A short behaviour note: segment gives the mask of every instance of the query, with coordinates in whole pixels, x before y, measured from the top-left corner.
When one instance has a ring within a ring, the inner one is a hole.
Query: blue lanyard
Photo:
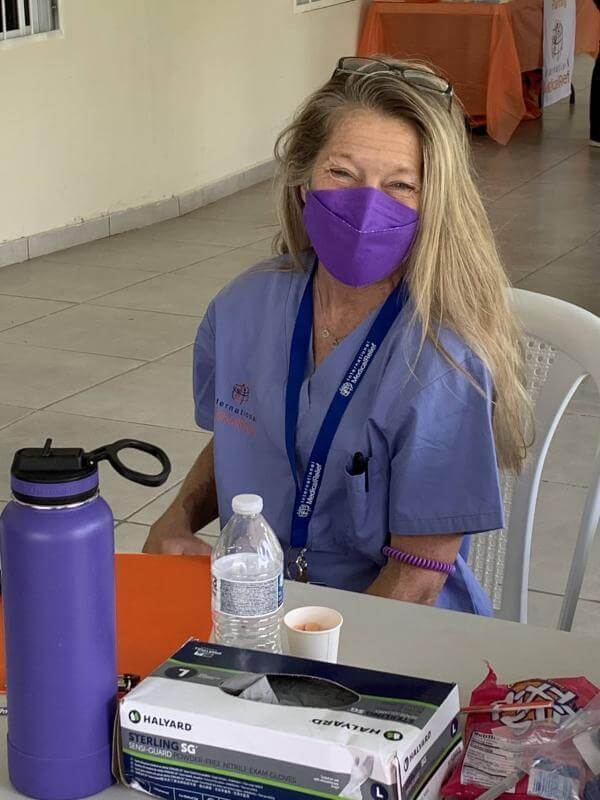
[[[305,569],[304,554],[307,548],[309,526],[316,504],[331,446],[344,414],[383,341],[403,307],[406,297],[405,287],[401,285],[398,290],[393,290],[382,306],[337,390],[326,413],[312,449],[302,482],[298,481],[296,462],[296,433],[299,410],[299,401],[311,339],[313,323],[313,287],[317,261],[315,266],[307,283],[300,305],[292,337],[285,404],[285,439],[288,458],[296,487],[296,492],[291,527],[291,549],[299,551],[300,555],[296,562],[299,569],[301,560]]]

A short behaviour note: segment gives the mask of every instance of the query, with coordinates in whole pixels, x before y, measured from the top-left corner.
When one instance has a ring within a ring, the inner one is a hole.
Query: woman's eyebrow
[[[409,177],[417,181],[419,177],[419,171],[412,167],[402,165],[398,165],[387,173],[387,178],[391,178],[395,176],[400,176]],[[351,154],[339,152],[341,153],[331,153],[328,160],[346,159],[354,166],[359,169],[362,169],[353,158]]]
[[[351,154],[347,153],[343,153],[339,152],[341,153],[333,153],[329,154],[329,160],[334,159],[345,159],[349,161],[353,164],[355,164],[355,163]]]

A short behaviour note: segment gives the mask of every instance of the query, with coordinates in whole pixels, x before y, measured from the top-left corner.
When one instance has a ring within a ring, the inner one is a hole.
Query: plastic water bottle
[[[234,497],[232,503],[233,515],[223,530],[211,556],[212,576],[213,634],[216,641],[224,645],[275,652],[281,652],[280,629],[283,605],[283,553],[276,535],[262,515],[263,501],[259,495],[244,494]]]

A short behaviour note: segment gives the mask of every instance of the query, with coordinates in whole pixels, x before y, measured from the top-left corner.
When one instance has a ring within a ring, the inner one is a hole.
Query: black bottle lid
[[[20,480],[36,483],[59,483],[76,481],[94,474],[97,470],[97,463],[90,462],[83,448],[62,448],[52,447],[52,439],[47,439],[43,448],[24,448],[17,451],[14,456],[10,475]]]
[[[88,452],[80,448],[64,448],[52,447],[52,439],[47,439],[42,448],[22,448],[15,453],[11,470],[12,491],[16,499],[38,505],[53,505],[80,502],[94,496],[98,490],[98,463],[106,459],[118,473],[129,480],[146,486],[161,486],[167,479],[171,470],[171,464],[165,452],[157,446],[137,440],[123,439]],[[161,471],[155,474],[142,473],[128,467],[120,458],[120,452],[126,449],[133,449],[152,455],[160,462]]]

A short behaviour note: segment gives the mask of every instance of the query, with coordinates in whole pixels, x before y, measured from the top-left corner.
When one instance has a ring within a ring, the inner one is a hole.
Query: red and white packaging
[[[441,791],[444,797],[455,797],[461,800],[475,800],[488,789],[519,770],[518,756],[507,749],[493,731],[504,725],[514,729],[528,726],[532,722],[540,723],[545,721],[560,724],[587,705],[598,692],[598,688],[584,677],[562,678],[535,678],[516,682],[510,685],[498,683],[496,674],[490,666],[487,676],[471,695],[471,706],[486,706],[500,703],[527,704],[543,701],[552,701],[552,707],[529,710],[495,711],[491,713],[468,714],[466,721],[464,738],[465,750],[461,761]],[[501,795],[501,800],[529,800],[540,796],[528,792],[529,776],[525,774],[512,790]]]

